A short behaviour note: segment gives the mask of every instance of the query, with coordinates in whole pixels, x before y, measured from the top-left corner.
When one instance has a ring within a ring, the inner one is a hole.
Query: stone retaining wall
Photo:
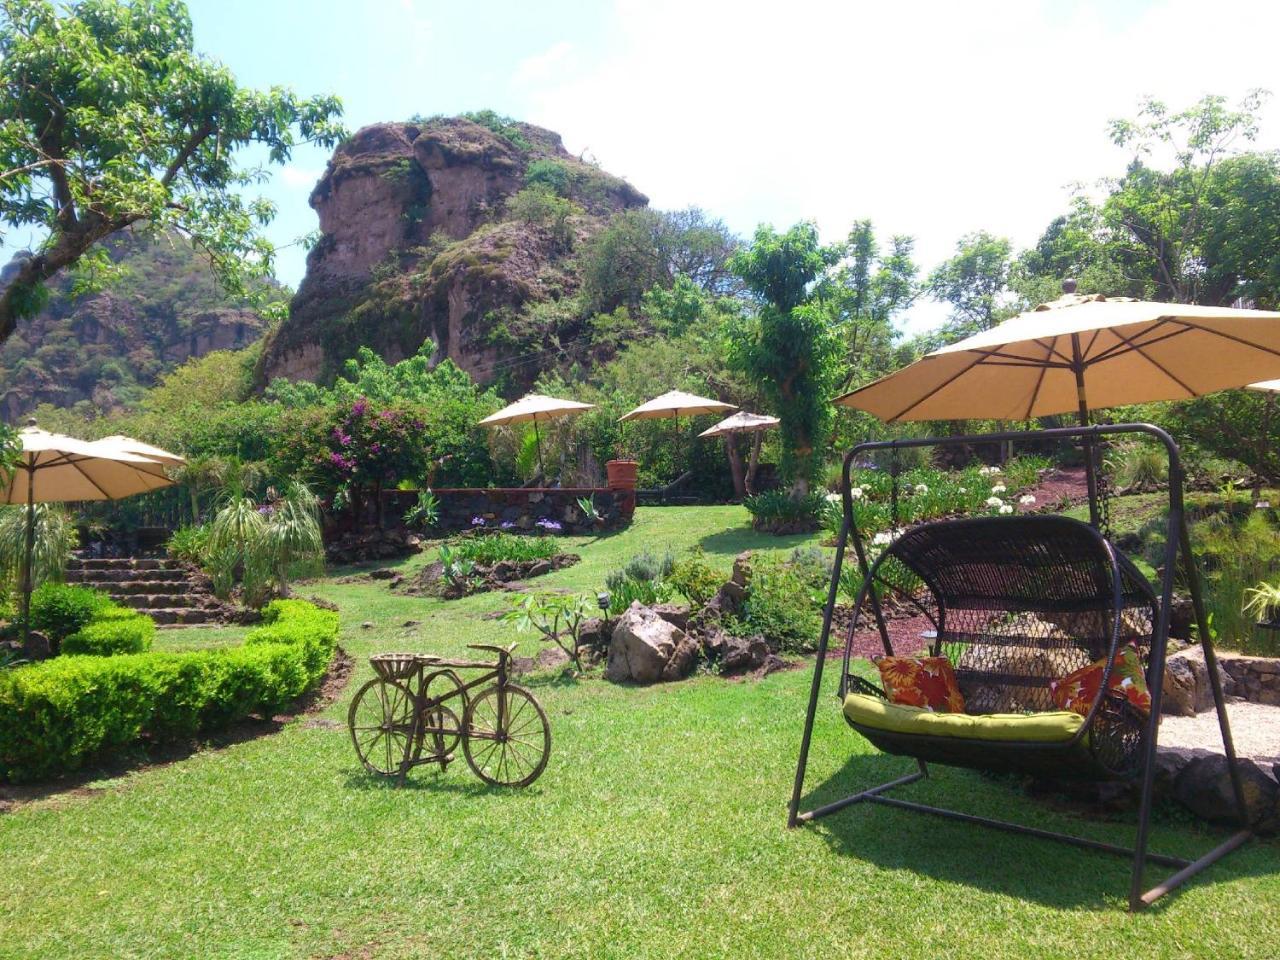
[[[437,529],[448,532],[475,528],[473,520],[479,516],[486,527],[540,533],[539,520],[559,524],[562,529],[549,531],[578,535],[622,528],[629,524],[635,508],[635,491],[601,488],[440,488],[433,491],[440,503],[440,517]],[[419,491],[384,491],[384,515],[390,523],[403,516],[418,500]],[[576,501],[587,497],[591,498],[601,519],[598,523],[588,522]]]
[[[1238,696],[1250,702],[1271,705],[1280,706],[1280,659],[1274,658],[1252,657],[1219,652],[1219,663],[1226,676],[1225,691],[1228,695]]]

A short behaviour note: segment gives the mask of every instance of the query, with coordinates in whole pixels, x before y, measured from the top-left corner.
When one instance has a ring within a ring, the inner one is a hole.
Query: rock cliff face
[[[124,269],[123,276],[104,290],[85,296],[74,296],[70,276],[58,277],[50,286],[50,300],[39,314],[21,322],[15,334],[0,348],[0,417],[13,424],[43,402],[67,407],[86,400],[104,412],[133,400],[161,374],[189,359],[219,349],[240,349],[260,339],[267,325],[257,312],[238,306],[218,288],[206,264],[186,242],[176,237],[148,241],[127,233],[109,242],[110,257]]]
[[[556,299],[576,289],[576,277],[566,267],[571,249],[622,210],[647,203],[647,199],[628,184],[568,154],[558,135],[538,127],[491,118],[485,123],[459,118],[366,126],[337,149],[310,198],[320,220],[321,238],[309,254],[307,273],[291,305],[289,318],[266,343],[258,378],[264,384],[277,377],[328,380],[361,345],[370,346],[392,362],[413,354],[428,340],[435,344],[436,359],[451,358],[483,383],[492,382],[505,359],[539,339],[537,325],[521,324],[521,337],[511,337],[509,325],[538,303]],[[510,212],[507,202],[526,186],[532,164],[557,179],[557,191],[575,207],[565,230]]]

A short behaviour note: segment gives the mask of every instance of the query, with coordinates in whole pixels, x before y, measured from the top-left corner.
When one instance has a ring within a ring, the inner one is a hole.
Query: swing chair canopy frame
[[[862,443],[845,455],[842,480],[843,524],[838,538],[788,818],[792,828],[865,801],[1068,843],[1132,858],[1129,909],[1141,909],[1247,841],[1251,835],[1243,791],[1185,519],[1182,470],[1177,443],[1166,432],[1150,424],[1120,424]],[[1163,444],[1169,459],[1169,513],[1162,576],[1158,595],[1138,569],[1093,526],[1058,515],[1028,515],[925,522],[904,532],[872,558],[855,523],[850,481],[854,462],[871,452],[931,446],[1032,442],[1082,443],[1089,449],[1106,436],[1144,434]],[[852,671],[852,637],[864,615],[872,620],[891,656],[884,601],[889,595],[925,615],[936,630],[930,653],[951,659],[969,714],[1014,714],[1008,733],[995,740],[899,731],[844,714],[849,725],[886,753],[915,758],[918,770],[812,810],[799,811],[806,765],[846,549],[851,542],[862,580],[846,639],[838,692],[840,700],[882,701],[885,692]],[[1162,689],[1175,572],[1180,558],[1186,572],[1217,711],[1241,829],[1195,862],[1147,851]],[[1041,776],[1141,780],[1136,844],[1131,848],[890,797],[885,794],[929,775],[927,762]],[[1055,711],[1048,682],[1107,657],[1097,695],[1078,728],[1051,742],[1018,734],[1020,716]],[[1152,700],[1148,716],[1106,693],[1117,652],[1132,642],[1137,647]],[[1147,891],[1142,888],[1147,861],[1178,869],[1171,877]]]

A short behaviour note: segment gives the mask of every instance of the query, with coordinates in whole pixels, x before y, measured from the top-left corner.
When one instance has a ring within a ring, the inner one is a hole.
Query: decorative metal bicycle
[[[467,765],[482,780],[494,786],[521,787],[531,784],[543,771],[550,755],[551,735],[548,719],[537,699],[528,690],[510,682],[511,646],[470,645],[470,649],[495,653],[496,663],[450,659],[411,653],[378,654],[369,658],[378,676],[359,689],[350,705],[348,721],[353,744],[364,767],[376,775],[403,779],[414,765],[438,763],[443,772],[451,761],[460,742]],[[458,670],[482,670],[480,675],[464,683]],[[463,712],[461,722],[450,701]]]

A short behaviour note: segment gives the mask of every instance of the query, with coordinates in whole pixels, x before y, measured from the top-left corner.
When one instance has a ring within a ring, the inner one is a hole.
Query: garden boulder
[[[1174,783],[1174,797],[1201,819],[1233,824],[1235,804],[1227,760],[1224,755],[1215,754],[1193,758],[1178,774]],[[1247,808],[1252,825],[1261,832],[1272,833],[1280,826],[1280,816],[1277,805],[1280,800],[1280,786],[1252,760],[1243,758],[1236,761],[1241,774]]]
[[[691,671],[696,660],[696,645],[691,649],[685,633],[651,609],[635,602],[617,620],[610,640],[605,678],[613,682],[631,682],[646,684],[679,678]]]

